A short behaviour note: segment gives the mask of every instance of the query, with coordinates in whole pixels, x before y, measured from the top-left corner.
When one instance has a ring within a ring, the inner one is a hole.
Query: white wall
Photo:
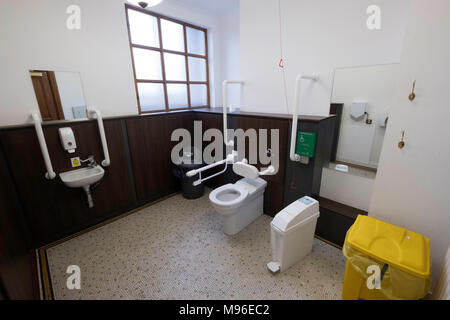
[[[320,74],[320,81],[312,87],[305,86],[300,114],[328,115],[331,93],[333,70],[339,67],[394,63],[399,62],[410,0],[379,0],[375,3],[380,6],[382,11],[382,29],[378,31],[369,31],[366,26],[367,15],[366,10],[368,6],[374,4],[372,0],[281,0],[283,22],[282,26],[289,100],[291,111],[294,98],[294,88],[296,74],[314,72]],[[280,57],[278,6],[278,0],[241,0],[241,68],[242,78],[247,81],[243,94],[242,109],[249,111],[286,113],[281,74],[278,64]]]
[[[73,111],[73,107],[86,106],[81,81],[80,74],[76,72],[55,72],[55,76],[58,88],[60,98],[65,118],[65,120],[70,120],[74,119]]]
[[[414,0],[411,13],[411,20],[407,33],[401,61],[399,85],[386,134],[369,214],[374,217],[396,224],[420,233],[431,239],[432,270],[435,281],[450,241],[450,146],[449,142],[450,128],[448,121],[450,117],[448,80],[450,68],[450,43],[446,41],[450,27],[450,2],[446,0],[434,0],[430,1]],[[411,103],[408,99],[414,80],[417,80],[416,100]],[[397,146],[403,130],[406,131],[405,139],[406,145],[401,151]]]
[[[373,187],[375,179],[369,175],[365,176],[351,173],[340,172],[332,168],[323,168],[320,193],[320,196],[368,212],[373,191]]]
[[[9,76],[1,78],[0,85],[0,125],[12,125],[26,122],[28,113],[33,110],[39,111],[28,70],[37,69],[80,72],[86,101],[89,106],[96,106],[107,116],[133,114],[137,112],[137,106],[125,18],[125,12],[122,1],[91,0],[53,0],[41,1],[27,0],[21,1],[8,0],[0,2],[0,19],[2,26],[0,33],[1,43],[5,44],[0,52],[1,69]],[[71,4],[78,4],[82,11],[82,29],[70,32],[66,27],[66,8]]]
[[[337,69],[334,78],[332,101],[334,103],[344,103],[344,108],[342,118],[337,155],[338,160],[347,162],[377,168],[385,133],[385,127],[380,127],[379,122],[380,118],[385,118],[385,110],[392,106],[395,90],[397,85],[399,64],[391,64],[389,65],[381,65],[362,67]],[[350,109],[351,104],[356,101],[364,101],[368,102],[366,110],[373,121],[371,125],[366,124],[366,118],[357,121],[351,118]]]
[[[211,89],[211,107],[221,106],[222,104],[221,88],[223,63],[222,60],[226,56],[223,52],[222,46],[226,46],[226,42],[222,41],[222,36],[221,15],[206,8],[201,6],[194,8],[192,3],[183,3],[183,1],[177,0],[175,1],[167,0],[155,7],[150,8],[150,10],[182,21],[189,22],[208,29],[208,41],[209,65]]]
[[[223,80],[238,80],[241,78],[240,59],[240,23],[239,4],[237,1],[236,4],[232,11],[225,13],[221,18],[221,38],[222,63],[222,76]],[[238,85],[230,85],[228,91],[228,106],[236,107],[240,107],[241,103],[240,99],[241,89]],[[220,108],[222,105],[222,101],[216,105]]]
[[[28,71],[33,69],[80,72],[87,105],[99,108],[106,117],[137,114],[137,104],[125,16],[124,0],[25,0],[21,1],[11,0],[1,0],[0,5],[0,41],[3,45],[0,51],[0,66],[5,75],[0,81],[0,126],[26,123],[30,112],[39,110]],[[177,1],[167,0],[151,10],[209,28],[209,35],[212,93],[212,105],[221,106],[220,85],[223,79],[221,75],[221,45],[226,48],[226,44],[220,44],[220,20],[218,14],[183,4]],[[81,7],[81,30],[70,31],[66,27],[66,8],[73,3]]]

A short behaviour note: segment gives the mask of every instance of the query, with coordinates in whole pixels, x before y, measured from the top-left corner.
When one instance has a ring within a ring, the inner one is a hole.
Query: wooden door
[[[55,75],[53,71],[30,71],[30,74],[35,92],[41,115],[43,121],[59,120],[63,120],[65,119],[60,98],[57,84]]]

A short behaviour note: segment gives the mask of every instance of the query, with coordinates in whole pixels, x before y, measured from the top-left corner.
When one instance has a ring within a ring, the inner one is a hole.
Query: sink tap
[[[97,165],[97,163],[93,155],[89,156],[87,159],[83,160],[80,160],[81,163],[87,163],[85,162],[89,163],[86,165],[91,168],[95,168]]]

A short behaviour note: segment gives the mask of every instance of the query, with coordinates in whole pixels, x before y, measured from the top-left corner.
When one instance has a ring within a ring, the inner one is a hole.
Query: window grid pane
[[[174,109],[187,108],[188,106],[188,101],[187,84],[167,84],[168,97],[169,103],[169,109]]]
[[[155,111],[162,110],[166,104],[165,100],[164,87],[162,83],[147,83],[139,82],[138,87],[139,99],[141,107],[141,111],[147,112],[150,111]]]
[[[205,85],[200,84],[200,85],[196,84],[192,84],[190,85],[191,99],[191,103],[192,107],[199,107],[206,106],[207,104],[207,86]]]
[[[181,52],[185,52],[184,37],[183,25],[170,21],[161,18],[161,29],[163,41],[163,49],[176,51]]]
[[[157,43],[147,44],[131,43],[132,54],[140,48],[144,52],[150,49],[157,53],[160,58],[160,64],[156,65],[155,55],[150,59],[145,59],[142,54],[134,62],[136,87],[140,109],[140,113],[164,111],[179,109],[188,109],[198,107],[209,107],[209,78],[207,72],[208,57],[206,47],[207,43],[206,38],[206,30],[193,28],[188,24],[153,13],[145,13],[156,21]],[[142,13],[132,8],[126,11]],[[132,38],[130,29],[130,43]],[[146,33],[139,30],[141,34]],[[168,31],[165,35],[164,30]],[[139,70],[136,69],[139,64]],[[147,54],[147,58],[151,55]]]
[[[175,81],[187,81],[185,56],[176,54],[168,53],[164,53],[166,80]]]
[[[146,50],[148,49],[133,48],[134,61],[135,65],[136,77],[137,79],[146,80],[162,80],[162,76],[161,55],[160,51]]]
[[[133,10],[127,10],[129,19],[130,41],[134,44],[142,45],[159,48],[160,46],[160,41],[159,37],[158,30],[157,18],[153,16]]]
[[[187,28],[187,40],[188,48],[187,52],[193,54],[204,56],[206,55],[205,40],[205,32],[200,30],[188,27]]]

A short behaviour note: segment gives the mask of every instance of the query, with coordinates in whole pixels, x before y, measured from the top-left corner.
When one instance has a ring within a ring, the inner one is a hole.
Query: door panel
[[[30,73],[41,115],[43,121],[59,120],[63,120],[65,119],[60,99],[59,92],[54,72],[48,71],[34,71]]]

